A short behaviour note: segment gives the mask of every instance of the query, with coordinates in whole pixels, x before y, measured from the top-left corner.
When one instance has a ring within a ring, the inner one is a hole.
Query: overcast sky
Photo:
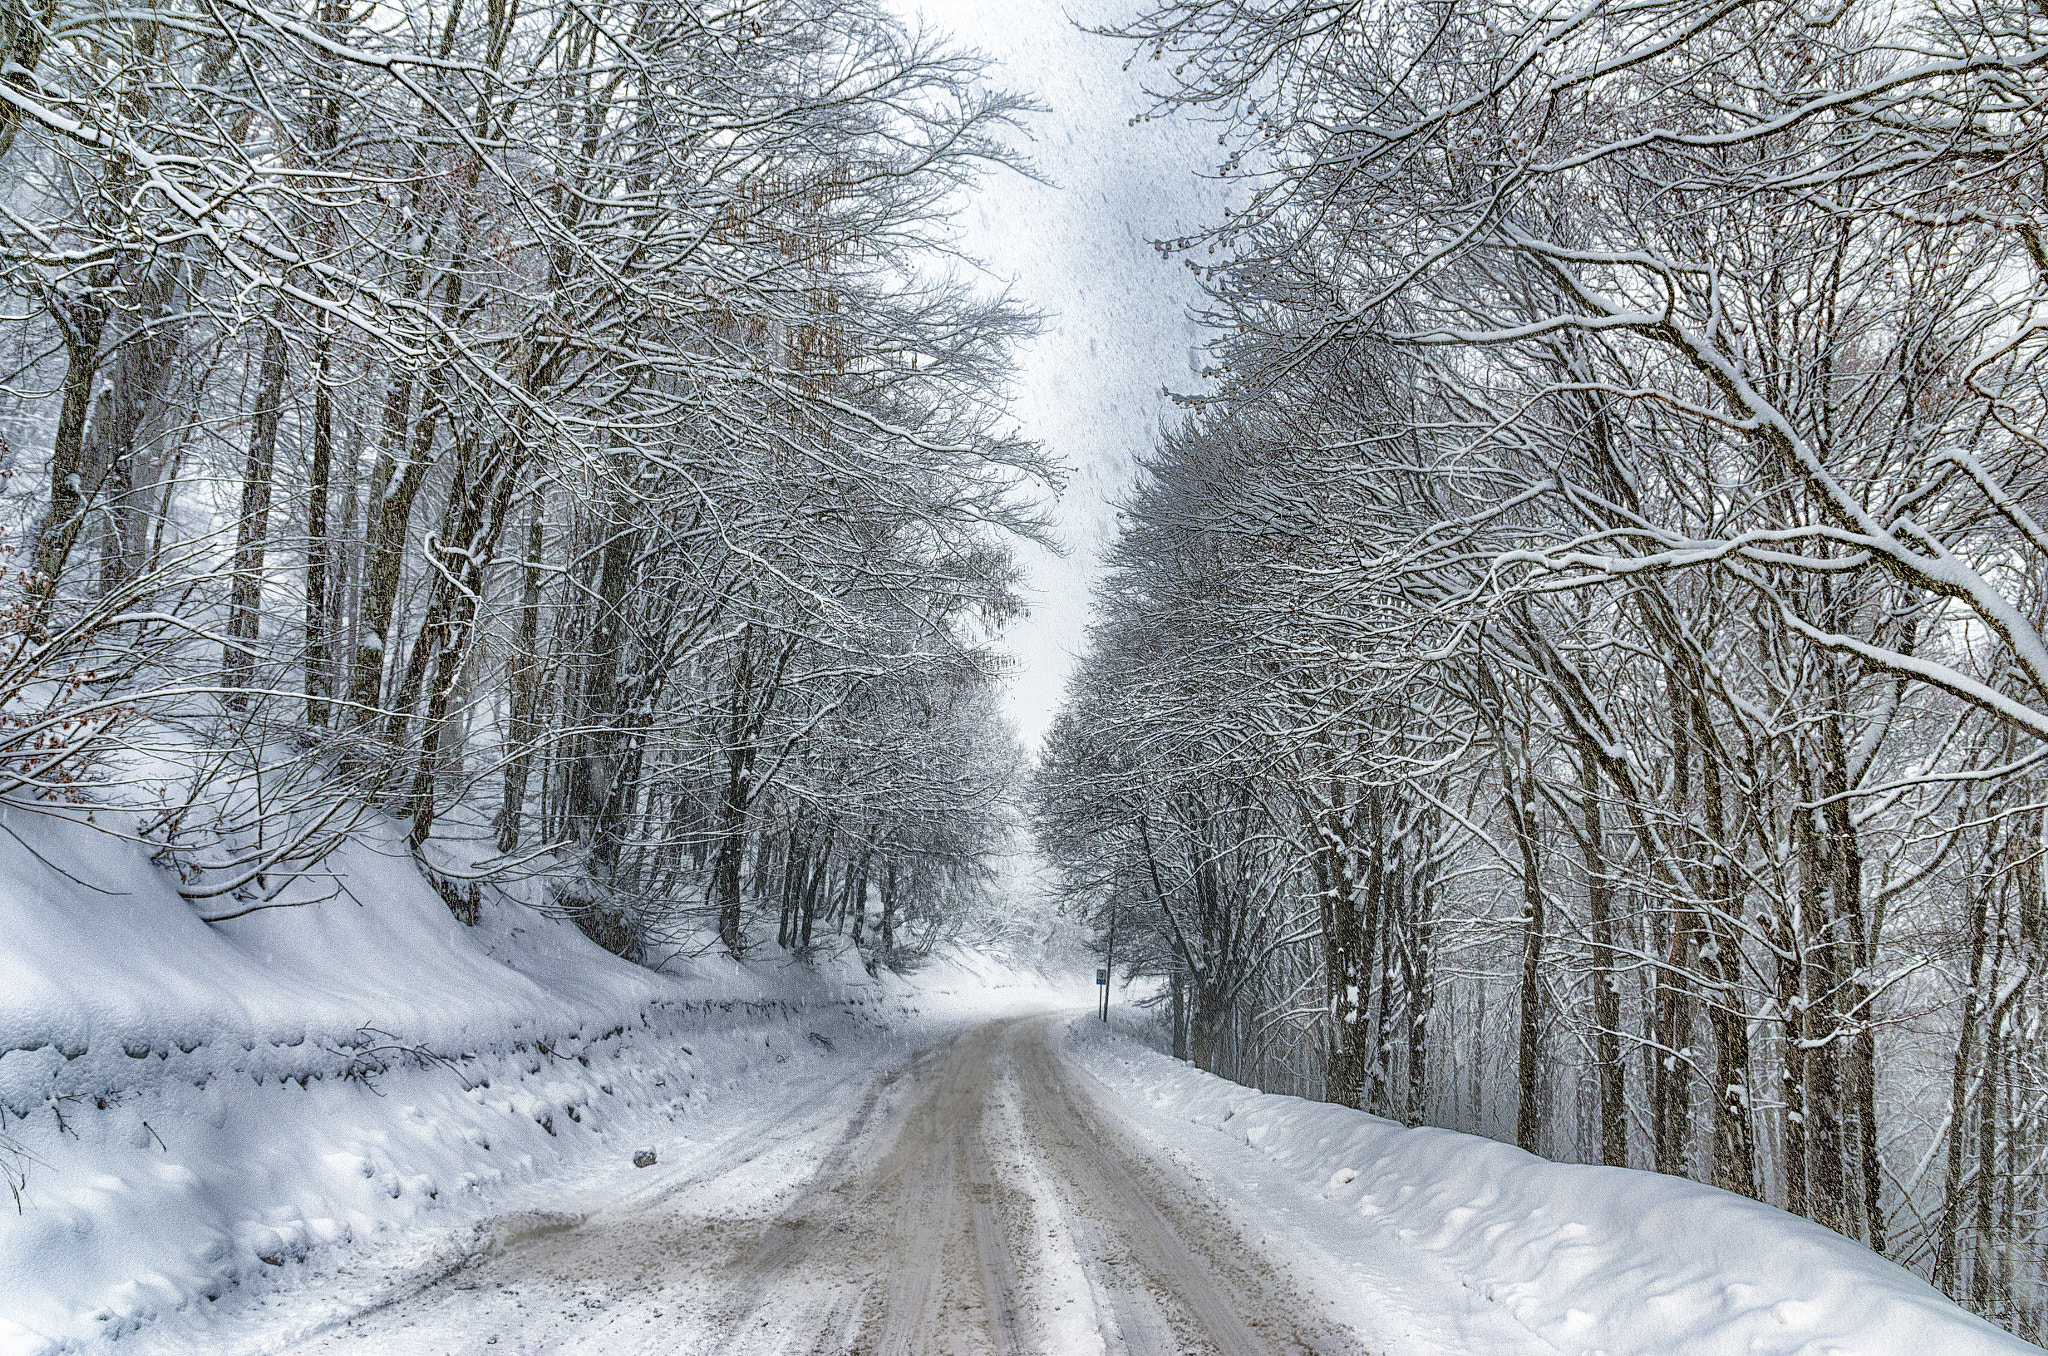
[[[1045,0],[902,0],[907,10],[1001,63],[991,78],[1009,88],[1033,94],[1051,110],[1033,120],[1027,150],[1051,183],[1036,184],[1012,173],[991,177],[963,211],[963,246],[986,264],[992,281],[1048,316],[1043,334],[1020,353],[1016,410],[1024,429],[1073,471],[1057,513],[1067,558],[1027,549],[1031,580],[1030,617],[1012,625],[1007,643],[1019,666],[1010,688],[1010,714],[1033,748],[1058,705],[1062,684],[1083,641],[1089,581],[1113,516],[1112,501],[1132,483],[1134,457],[1150,447],[1173,408],[1160,389],[1193,390],[1201,333],[1185,316],[1198,291],[1181,262],[1164,262],[1148,242],[1210,218],[1219,195],[1198,173],[1213,161],[1214,137],[1184,124],[1125,125],[1142,104],[1137,70],[1121,71],[1126,46],[1078,32],[1068,14],[1101,22],[1126,17],[1136,5],[1097,4],[1069,9]]]

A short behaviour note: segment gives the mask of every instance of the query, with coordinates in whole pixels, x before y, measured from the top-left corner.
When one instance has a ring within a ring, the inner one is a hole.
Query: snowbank
[[[964,1013],[1007,980],[969,955],[942,960],[912,982],[869,978],[851,956],[742,965],[709,957],[660,975],[603,952],[572,927],[514,903],[490,904],[475,928],[458,923],[395,840],[362,842],[328,863],[333,878],[292,887],[320,901],[206,925],[144,852],[82,826],[0,811],[0,1165],[27,1169],[21,1210],[0,1212],[0,1355],[72,1349],[156,1323],[161,1335],[203,1347],[210,1322],[376,1251],[405,1251],[415,1267],[446,1268],[489,1241],[505,1210],[555,1193],[565,1174],[623,1170],[641,1146],[672,1164],[697,1140],[830,1093],[849,1043],[905,1042],[950,1003]]]
[[[1464,1291],[1499,1309],[1555,1350],[1575,1356],[1825,1356],[1972,1356],[2040,1351],[1962,1311],[1917,1276],[1816,1224],[1724,1191],[1651,1172],[1557,1164],[1490,1140],[1437,1129],[1410,1129],[1348,1108],[1256,1092],[1197,1070],[1083,1020],[1069,1025],[1069,1050],[1098,1079],[1164,1117],[1213,1129],[1249,1148],[1331,1208],[1288,1218],[1283,1228],[1315,1231],[1319,1247],[1373,1267],[1373,1253],[1398,1252],[1404,1271],[1419,1259],[1441,1273],[1445,1292]]]

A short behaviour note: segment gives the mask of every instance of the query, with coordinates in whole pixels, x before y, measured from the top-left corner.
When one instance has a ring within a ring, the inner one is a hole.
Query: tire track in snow
[[[1243,1356],[1275,1352],[1308,1352],[1331,1356],[1362,1351],[1355,1335],[1312,1317],[1313,1307],[1265,1263],[1215,1207],[1173,1182],[1133,1144],[1054,1049],[1056,1020],[1039,1019],[1020,1028],[1016,1063],[1028,1120],[1038,1121],[1039,1146],[1084,1222],[1100,1290],[1108,1290],[1117,1344],[1137,1356],[1194,1349]]]
[[[1315,1309],[1215,1207],[1136,1147],[1083,1073],[1064,1064],[1055,1044],[1058,1017],[988,1021],[893,1068],[853,1074],[842,1093],[762,1120],[757,1136],[731,1135],[728,1155],[626,1197],[568,1227],[523,1236],[465,1271],[322,1341],[391,1356],[459,1351],[486,1356],[553,1353],[865,1356],[1004,1356],[1027,1352],[1134,1354],[1310,1352],[1331,1356],[1364,1351],[1354,1336],[1314,1317]]]

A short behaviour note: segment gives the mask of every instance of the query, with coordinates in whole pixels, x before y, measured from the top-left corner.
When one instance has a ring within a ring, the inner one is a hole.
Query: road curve
[[[1316,1353],[1327,1356],[1368,1351],[1360,1335],[1318,1317],[1318,1306],[1206,1198],[1135,1146],[1090,1079],[1059,1058],[1057,1016],[992,1020],[874,1080],[837,1120],[813,1128],[811,1169],[768,1197],[722,1191],[716,1174],[632,1206],[513,1236],[493,1256],[411,1297],[314,1337],[297,1349],[409,1352],[707,1352],[733,1356],[1069,1353]]]

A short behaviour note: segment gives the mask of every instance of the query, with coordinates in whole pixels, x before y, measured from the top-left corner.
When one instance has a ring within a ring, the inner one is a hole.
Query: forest
[[[1020,748],[997,714],[996,633],[1018,605],[1011,542],[1037,537],[1052,464],[1004,420],[1006,354],[1035,321],[952,266],[945,225],[954,197],[984,171],[1014,164],[1006,137],[1029,102],[987,86],[980,61],[859,0],[671,5],[434,0],[397,4],[0,1],[0,529],[0,800],[47,811],[143,810],[99,826],[145,843],[209,921],[304,902],[334,847],[388,816],[457,912],[473,915],[484,884],[524,881],[614,952],[653,963],[688,948],[811,947],[817,928],[848,934],[873,964],[916,953],[986,905],[992,856],[1007,849]]]
[[[2030,1339],[2043,1332],[2048,930],[2042,875],[2048,792],[2048,179],[2048,17],[2019,2],[1514,4],[1171,0],[1112,30],[1163,118],[1194,119],[1217,132],[1216,173],[1238,189],[1229,211],[1161,248],[1197,272],[1211,339],[1208,379],[1145,462],[1105,562],[1090,639],[1029,791],[1039,842],[1126,972],[1155,979],[1177,1055],[1255,1086],[1502,1138],[1556,1159],[1682,1174],[1804,1215],[1918,1271],[1963,1304]]]
[[[2048,184],[2048,10],[2016,0],[1604,0],[1574,9],[1484,0],[1163,0],[1103,29],[1164,118],[1209,132],[1229,208],[1158,246],[1200,283],[1207,364],[1156,447],[1141,447],[1062,708],[1034,758],[1005,720],[1003,630],[1029,603],[1022,550],[1051,543],[1062,464],[1012,416],[1015,353],[1041,321],[961,256],[952,218],[982,176],[1023,172],[1034,100],[1002,89],[987,61],[879,0],[293,0],[0,0],[0,807],[86,822],[150,855],[209,924],[328,898],[337,850],[387,829],[467,923],[494,888],[518,892],[629,960],[810,954],[831,939],[884,968],[1025,907],[997,885],[1025,819],[1060,896],[1156,1013],[1177,1056],[1245,1084],[1506,1140],[1553,1159],[1682,1175],[1801,1214],[1917,1271],[1964,1305],[2030,1340],[2048,1327]]]

